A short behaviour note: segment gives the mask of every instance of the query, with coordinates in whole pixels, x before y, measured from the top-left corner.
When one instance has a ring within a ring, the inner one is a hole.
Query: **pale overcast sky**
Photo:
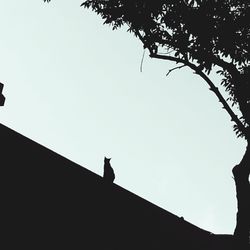
[[[246,145],[242,139],[237,139],[232,129],[230,119],[204,81],[187,69],[176,70],[166,77],[166,73],[176,65],[168,62],[150,58],[145,54],[142,73],[140,67],[143,50],[142,44],[125,29],[114,31],[108,26],[104,26],[100,17],[88,10],[80,8],[81,0],[53,0],[49,5],[40,0],[0,0],[0,81],[4,83],[5,106],[0,109],[1,122],[11,128],[96,173],[102,176],[104,156],[112,157],[111,162],[116,174],[116,183],[121,186],[200,227],[215,233],[233,233],[235,224],[236,208],[235,188],[231,172],[232,167],[240,161]],[[211,77],[218,84],[220,79]]]

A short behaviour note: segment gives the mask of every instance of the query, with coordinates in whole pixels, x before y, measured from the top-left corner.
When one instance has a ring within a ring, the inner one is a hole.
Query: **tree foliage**
[[[211,90],[218,96],[224,107],[227,110],[235,124],[234,128],[238,136],[244,136],[250,140],[249,128],[250,126],[250,55],[249,51],[250,41],[250,0],[139,0],[87,0],[80,5],[91,9],[103,18],[105,24],[109,24],[116,29],[126,24],[129,28],[128,30],[133,33],[143,42],[144,48],[148,48],[151,57],[170,60],[177,62],[190,67],[197,73],[203,77],[210,85]],[[225,101],[208,77],[209,73],[216,66],[221,68],[216,72],[222,76],[222,82],[221,82],[228,94],[228,99]],[[238,107],[242,115],[240,118],[236,116],[229,105]]]

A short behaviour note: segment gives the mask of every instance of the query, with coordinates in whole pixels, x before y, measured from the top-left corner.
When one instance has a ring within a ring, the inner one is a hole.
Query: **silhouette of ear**
[[[104,161],[110,161],[112,159],[110,158],[104,157]]]

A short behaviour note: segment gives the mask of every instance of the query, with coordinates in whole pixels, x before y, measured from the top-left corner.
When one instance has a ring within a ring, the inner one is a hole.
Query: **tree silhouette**
[[[247,143],[246,151],[241,162],[232,169],[236,186],[238,207],[236,227],[234,233],[235,239],[242,248],[247,247],[249,242],[250,226],[250,186],[249,182],[250,168],[250,57],[249,49],[250,43],[250,4],[249,0],[136,0],[87,0],[80,5],[91,9],[103,18],[105,24],[110,24],[114,30],[124,25],[128,25],[128,30],[141,40],[145,49],[149,51],[151,57],[175,62],[180,65],[174,69],[184,67],[190,68],[208,83],[210,89],[216,95],[233,122],[233,128],[238,137],[244,137]],[[221,84],[227,93],[227,98],[224,97],[209,77],[210,72],[218,68],[217,72],[222,78]],[[234,110],[233,106],[237,107],[237,114]],[[43,0],[47,3],[51,0]]]

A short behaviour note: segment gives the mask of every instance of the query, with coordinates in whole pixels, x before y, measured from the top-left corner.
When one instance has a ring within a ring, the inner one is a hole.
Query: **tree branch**
[[[180,58],[172,57],[174,56],[165,55],[157,54],[153,53],[150,51],[151,52],[150,55],[151,58],[155,58],[165,60],[173,61],[177,63],[181,63],[185,64],[185,65],[190,67],[194,70],[196,70],[198,67],[195,65],[186,60]],[[193,68],[194,67],[196,68]]]
[[[233,111],[229,105],[221,94],[219,90],[213,83],[205,73],[199,67],[194,64],[189,62],[189,61],[183,59],[165,55],[153,54],[151,52],[150,56],[151,58],[155,58],[160,59],[173,61],[179,63],[183,63],[184,65],[189,67],[194,70],[196,74],[197,74],[207,82],[209,86],[211,91],[214,92],[214,93],[222,104],[224,109],[225,109],[231,118],[232,121],[235,122],[241,132],[246,136],[247,136],[247,129],[242,123],[239,119],[238,117]]]
[[[155,58],[165,60],[173,61],[177,63],[181,63],[185,66],[187,66],[194,70],[196,74],[197,74],[207,82],[209,86],[211,91],[214,92],[214,93],[222,104],[223,107],[227,112],[231,118],[231,121],[235,122],[240,131],[244,134],[247,139],[248,137],[248,133],[247,129],[243,124],[238,117],[233,111],[229,105],[219,91],[219,90],[202,70],[199,66],[197,66],[189,61],[180,58],[172,57],[174,56],[156,54],[150,47],[145,44],[143,37],[138,30],[134,30],[135,33],[139,38],[144,45],[144,48],[146,48],[149,50],[151,58]],[[229,63],[228,63],[223,60],[215,57],[217,65],[225,69],[225,68],[232,72],[238,71],[237,70],[234,66]]]
[[[240,74],[237,69],[235,65],[231,63],[225,61],[221,58],[214,55],[213,57],[212,57],[215,64],[217,64],[217,65],[225,70],[226,70],[232,75],[240,75]]]
[[[188,65],[180,65],[182,66],[175,67],[169,70],[167,74],[165,75],[167,76],[173,71],[177,69],[180,69]]]

